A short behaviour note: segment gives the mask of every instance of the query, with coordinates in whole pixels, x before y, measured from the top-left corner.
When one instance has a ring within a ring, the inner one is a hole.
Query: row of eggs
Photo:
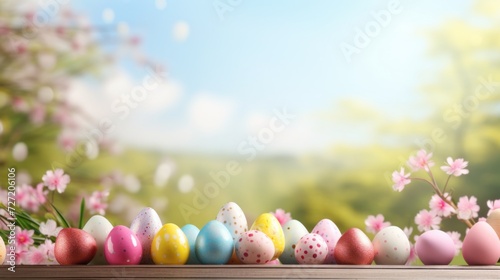
[[[267,263],[300,264],[370,264],[397,265],[406,263],[411,251],[410,243],[404,232],[400,228],[392,226],[383,229],[371,240],[359,229],[353,227],[342,234],[334,222],[328,219],[320,220],[310,233],[299,220],[291,220],[282,226],[272,214],[266,213],[260,215],[249,229],[246,218],[241,208],[235,202],[229,202],[220,209],[215,220],[208,222],[201,230],[190,224],[180,227],[171,223],[163,225],[156,211],[151,208],[144,208],[131,223],[130,228],[123,226],[113,227],[105,217],[97,215],[92,217],[81,230],[71,228],[63,229],[57,237],[55,247],[55,257],[61,265],[82,264],[111,264],[115,265],[138,264],[240,264],[263,264]],[[463,258],[470,264],[495,264],[500,257],[500,240],[491,226],[485,222],[478,222],[468,233],[463,243]],[[454,242],[447,234],[439,230],[432,230],[421,234],[415,246],[416,252],[424,264],[449,264],[453,258],[455,250]]]

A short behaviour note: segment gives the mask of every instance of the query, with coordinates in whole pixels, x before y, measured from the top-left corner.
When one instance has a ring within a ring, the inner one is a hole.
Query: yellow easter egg
[[[184,233],[177,225],[170,223],[163,225],[153,238],[151,248],[151,254],[154,264],[160,264],[181,265],[186,263],[188,259],[190,250],[188,240]]]
[[[282,253],[285,247],[285,239],[283,231],[281,225],[274,215],[268,213],[264,213],[259,216],[252,225],[251,230],[257,230],[262,232],[266,234],[272,241],[274,245],[275,249],[275,253],[273,259],[278,258]]]
[[[6,247],[2,238],[0,236],[0,265],[5,261],[6,255]]]

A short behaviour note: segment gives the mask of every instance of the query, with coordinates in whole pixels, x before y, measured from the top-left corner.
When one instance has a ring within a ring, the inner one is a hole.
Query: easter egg
[[[295,247],[297,242],[305,235],[309,233],[305,227],[300,221],[296,220],[291,220],[287,222],[282,226],[285,240],[285,247],[282,254],[280,255],[279,260],[284,264],[296,264],[298,263],[295,257]]]
[[[324,239],[327,244],[328,248],[328,254],[324,262],[326,264],[335,264],[334,251],[336,245],[342,234],[334,222],[328,219],[324,219],[320,221],[317,224],[310,233],[315,233],[319,235]]]
[[[446,233],[440,230],[431,230],[421,234],[417,240],[415,245],[415,249],[418,256],[421,261],[426,265],[448,265],[452,260],[454,256],[455,252],[455,246],[453,241],[451,237]]]
[[[113,228],[109,234],[105,242],[105,246],[104,251],[107,262],[112,265],[135,265],[141,263],[142,253],[142,246],[135,233],[134,233],[128,228],[122,225],[120,225]]]
[[[375,255],[374,260],[376,264],[383,265],[405,265],[410,255],[411,250],[410,243],[406,235],[399,227],[394,226],[390,226],[383,229],[376,234],[372,242],[374,249]]]
[[[494,229],[500,239],[500,209],[494,209],[488,216],[486,222]]]
[[[303,264],[323,264],[328,254],[328,248],[327,244],[324,240],[319,234],[314,233],[310,233],[303,236],[297,243],[295,249],[295,257],[298,263]]]
[[[190,250],[188,239],[182,230],[176,225],[172,223],[169,223],[162,226],[153,239],[151,247],[151,252],[152,258],[155,264],[181,265],[186,263],[188,259]]]
[[[139,213],[133,220],[130,227],[130,230],[135,233],[141,244],[142,248],[142,256],[141,264],[152,264],[153,262],[151,255],[151,246],[153,238],[162,226],[162,223],[157,213],[154,209],[149,207],[142,209]]]
[[[500,240],[495,231],[487,222],[480,221],[472,226],[467,233],[463,241],[462,250],[462,254],[465,261],[470,265],[495,265],[500,258]]]
[[[196,256],[195,249],[195,245],[196,239],[200,231],[197,227],[191,224],[188,224],[184,226],[180,229],[185,233],[189,246],[189,256],[187,261],[186,264],[200,264],[200,263]]]
[[[226,227],[221,222],[214,220],[212,220],[205,225],[200,231],[196,239],[195,246],[195,252],[198,259],[202,264],[226,264],[230,259],[233,253],[234,242],[230,233]]]
[[[275,251],[273,259],[278,258],[282,253],[284,249],[285,245],[285,239],[283,231],[281,225],[274,215],[267,213],[263,213],[255,220],[250,230],[257,230],[262,232],[266,234],[272,240],[275,247]]]
[[[229,202],[222,207],[219,211],[217,215],[216,220],[222,223],[229,231],[234,241],[238,238],[240,234],[248,230],[248,226],[246,218],[244,213],[240,207],[234,202]]]
[[[251,230],[240,234],[239,238],[235,244],[235,251],[236,255],[241,262],[247,264],[264,264],[270,262],[274,255],[274,245],[271,239],[267,235],[262,232],[255,230]]]
[[[341,236],[336,245],[334,253],[334,257],[338,265],[339,264],[367,265],[371,264],[374,258],[374,249],[371,241],[364,232],[357,228],[350,228]]]
[[[83,230],[75,228],[63,228],[57,236],[54,248],[54,254],[57,261],[60,265],[84,265],[89,263],[94,257],[97,251],[96,240],[90,234]]]
[[[0,238],[0,265],[4,263],[6,256],[6,247],[4,242],[2,238]]]
[[[83,230],[90,234],[96,241],[97,249],[95,256],[89,264],[102,265],[108,264],[107,263],[104,253],[104,246],[106,239],[113,228],[112,224],[104,217],[100,215],[93,215],[87,222],[84,226]]]

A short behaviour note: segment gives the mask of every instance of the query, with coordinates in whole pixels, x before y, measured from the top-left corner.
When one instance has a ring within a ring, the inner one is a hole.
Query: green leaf
[[[69,228],[71,227],[67,220],[64,217],[60,212],[55,206],[54,204],[50,202],[50,203],[52,207],[55,211],[57,215],[57,217],[59,221],[64,227]]]
[[[84,212],[85,206],[85,200],[86,199],[82,198],[80,209],[79,227],[79,229],[82,229],[83,225]]]

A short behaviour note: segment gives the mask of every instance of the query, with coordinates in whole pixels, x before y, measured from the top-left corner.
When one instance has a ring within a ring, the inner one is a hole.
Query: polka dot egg
[[[372,242],[375,253],[374,260],[376,264],[383,265],[402,265],[406,263],[408,258],[410,254],[410,243],[407,237],[403,231],[398,227],[394,226],[390,226],[383,229],[377,233]]]
[[[322,264],[325,260],[328,254],[328,247],[326,243],[323,238],[319,235],[314,233],[310,233],[303,236],[296,245],[295,250],[295,258],[299,264]]]
[[[238,258],[242,263],[249,264],[264,264],[270,262],[274,255],[274,245],[271,239],[267,235],[260,231],[255,230],[251,230],[241,234],[235,244],[235,251]]]
[[[216,220],[220,222],[227,228],[231,235],[234,241],[236,241],[240,234],[248,230],[248,226],[246,218],[244,213],[240,207],[234,202],[229,202],[222,207],[219,211],[217,215]]]

